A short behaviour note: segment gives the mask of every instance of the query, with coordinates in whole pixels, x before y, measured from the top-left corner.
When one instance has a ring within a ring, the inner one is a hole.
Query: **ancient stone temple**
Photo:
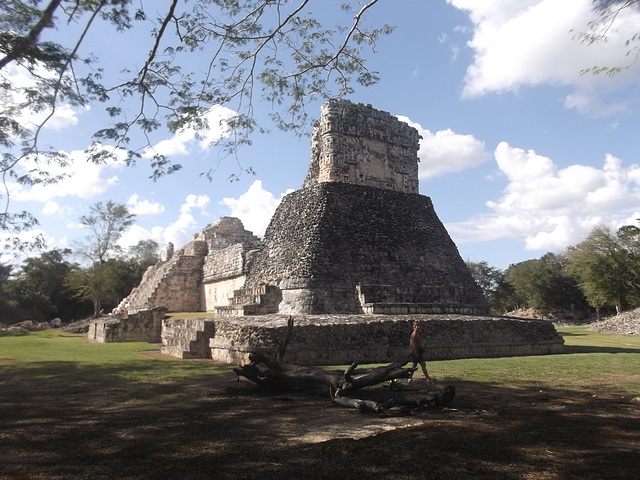
[[[252,351],[273,352],[288,315],[297,317],[298,347],[294,338],[289,351],[299,362],[316,363],[344,362],[358,353],[370,361],[385,361],[404,349],[413,321],[429,321],[430,336],[442,344],[430,347],[433,358],[536,354],[557,352],[562,344],[552,325],[537,325],[533,330],[523,322],[503,319],[501,323],[487,318],[488,304],[435,211],[431,200],[418,192],[418,153],[420,137],[417,130],[386,112],[344,100],[331,100],[322,106],[321,115],[312,132],[310,168],[300,189],[284,197],[261,240],[246,230],[238,219],[225,217],[204,228],[181,250],[167,249],[161,261],[147,271],[141,283],[116,309],[121,316],[160,307],[170,312],[189,311],[213,312],[193,321],[164,321],[161,328],[165,352],[178,356],[209,356],[222,361],[239,362]],[[121,324],[94,328],[94,339],[123,336]],[[369,340],[352,345],[342,343],[364,338]],[[449,336],[450,329],[458,329],[456,336]]]
[[[436,214],[430,198],[418,194],[418,160],[419,136],[417,130],[387,113],[345,101],[331,101],[322,106],[322,115],[313,132],[311,166],[301,189],[285,197],[273,217],[253,266],[247,277],[245,290],[271,286],[270,295],[276,295],[271,312],[293,314],[354,313],[378,314],[393,313],[488,313],[487,305],[480,289],[470,275],[454,244]]]
[[[301,189],[285,197],[273,217],[262,242],[245,230],[238,219],[223,218],[202,230],[180,251],[148,271],[141,284],[121,306],[130,312],[156,305],[164,306],[170,311],[214,311],[223,315],[281,314],[349,314],[488,313],[486,301],[437,215],[430,199],[418,193],[418,162],[419,136],[417,130],[387,113],[343,100],[334,100],[323,104],[320,121],[313,127],[310,169]]]

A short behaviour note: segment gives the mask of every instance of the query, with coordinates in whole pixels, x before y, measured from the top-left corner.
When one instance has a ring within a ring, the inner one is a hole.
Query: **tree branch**
[[[62,0],[51,0],[48,6],[43,11],[37,23],[35,24],[26,37],[19,39],[10,53],[0,60],[0,70],[13,61],[20,58],[35,45],[42,31],[46,28],[51,25],[55,11],[59,6]]]

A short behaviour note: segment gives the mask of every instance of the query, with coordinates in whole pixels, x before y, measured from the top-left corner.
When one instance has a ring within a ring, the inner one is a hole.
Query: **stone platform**
[[[421,322],[421,339],[426,351],[427,360],[540,355],[563,353],[564,341],[548,321],[489,316],[441,315],[314,315],[310,316],[294,316],[294,327],[285,357],[285,362],[303,365],[342,365],[357,362],[361,364],[374,363],[386,363],[405,358],[408,353],[408,345],[414,322]],[[213,335],[209,340],[211,358],[216,361],[232,364],[248,364],[250,353],[261,353],[275,359],[279,344],[286,335],[288,315],[266,315],[246,317],[217,317],[209,321],[213,323]]]

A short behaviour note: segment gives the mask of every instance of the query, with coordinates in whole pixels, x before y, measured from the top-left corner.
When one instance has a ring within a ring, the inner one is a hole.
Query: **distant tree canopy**
[[[629,307],[640,304],[640,228],[633,225],[626,225],[613,232],[605,227],[595,227],[584,241],[575,246],[569,247],[564,254],[547,253],[541,257],[511,265],[503,272],[490,266],[485,262],[467,262],[470,272],[482,289],[494,313],[501,314],[523,307],[532,308],[544,315],[555,309],[584,310],[588,303],[599,314],[603,307],[614,307],[618,313]]]
[[[587,239],[568,251],[570,268],[579,279],[582,288],[589,303],[597,310],[606,305],[614,305],[619,313],[625,308],[640,301],[640,228],[633,226],[623,226],[614,233],[604,227],[597,227],[590,234]]]
[[[99,264],[104,264],[110,256],[121,254],[121,248],[116,244],[126,229],[134,223],[135,214],[130,214],[126,205],[109,201],[104,204],[99,202],[91,206],[89,215],[84,215],[80,217],[80,223],[88,229],[90,233],[86,235],[83,242],[78,245],[77,251],[91,261],[94,265]]]
[[[466,264],[473,278],[482,290],[485,297],[493,313],[500,313],[504,311],[501,307],[498,297],[500,285],[503,283],[504,273],[500,270],[491,266],[485,261],[475,262],[467,261]]]
[[[488,266],[486,262],[472,263],[470,269],[471,273],[483,290],[493,313],[502,314],[524,307],[532,308],[544,315],[555,309],[564,309],[581,308],[585,306],[586,302],[576,279],[566,271],[566,258],[548,253],[539,259],[533,259],[511,265],[503,272]]]
[[[505,279],[513,288],[512,302],[516,305],[531,307],[544,314],[554,309],[567,309],[583,307],[586,303],[576,279],[566,271],[566,259],[552,253],[548,253],[536,260],[530,260],[516,264],[510,266],[505,273]]]
[[[38,223],[29,212],[10,212],[7,179],[26,185],[51,184],[73,173],[68,168],[59,175],[52,174],[51,164],[68,167],[67,155],[54,145],[42,145],[43,129],[61,107],[80,108],[103,103],[109,121],[94,134],[86,153],[88,159],[99,164],[109,158],[123,158],[131,166],[151,153],[150,174],[153,180],[182,168],[151,148],[153,134],[159,131],[178,132],[188,129],[201,133],[208,128],[207,115],[213,107],[225,106],[231,114],[220,125],[226,133],[222,151],[232,155],[240,145],[251,144],[250,133],[267,128],[258,124],[253,105],[259,100],[271,104],[271,120],[277,127],[299,133],[306,131],[310,118],[304,106],[314,100],[350,94],[356,84],[367,86],[378,82],[378,73],[369,69],[362,55],[366,47],[373,50],[380,36],[391,33],[392,27],[367,28],[363,17],[379,0],[333,6],[336,25],[324,27],[311,9],[323,3],[307,0],[60,0],[7,0],[0,2],[0,91],[4,104],[0,117],[0,172],[5,183],[0,196],[6,206],[0,209],[0,232],[16,233]],[[86,51],[89,40],[100,33],[104,39],[125,32],[141,32],[114,72],[103,64],[113,54],[111,41],[98,42],[97,51]],[[19,168],[28,160],[29,169]]]
[[[110,311],[140,283],[142,276],[149,265],[156,263],[152,256],[157,243],[152,240],[145,240],[136,245],[142,249],[132,248],[137,254],[130,251],[126,257],[110,258],[97,270],[94,264],[83,267],[66,259],[72,255],[71,249],[45,251],[40,256],[26,259],[20,267],[16,269],[11,266],[0,266],[0,273],[7,271],[5,276],[0,276],[0,324],[9,324],[24,320],[45,321],[58,317],[66,322],[87,317],[94,313],[94,295],[99,294],[101,307]]]
[[[76,319],[91,313],[91,304],[75,298],[67,289],[65,283],[68,276],[79,269],[79,266],[70,262],[65,258],[72,253],[69,249],[60,250],[56,249],[44,253],[39,257],[25,259],[22,265],[13,277],[0,284],[0,323],[13,323],[23,320],[48,321],[57,317],[64,319]]]
[[[102,309],[103,302],[108,301],[113,302],[121,290],[120,285],[125,272],[119,270],[119,265],[117,261],[122,255],[122,249],[117,243],[124,231],[133,224],[135,215],[128,212],[126,205],[109,201],[104,204],[100,201],[90,207],[90,215],[80,216],[80,223],[90,231],[83,241],[76,246],[76,253],[90,260],[91,263],[88,268],[78,270],[70,274],[67,278],[67,287],[75,293],[77,297],[86,300],[91,300],[94,306],[94,315],[98,316]],[[143,249],[144,245],[137,244],[138,249]]]

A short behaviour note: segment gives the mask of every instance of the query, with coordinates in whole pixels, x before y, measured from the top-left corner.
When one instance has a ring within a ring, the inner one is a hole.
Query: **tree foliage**
[[[640,228],[629,225],[620,228],[614,233],[606,227],[596,227],[585,240],[568,251],[571,270],[579,277],[582,288],[589,303],[597,310],[606,305],[614,305],[618,313],[631,304],[640,301]]]
[[[71,263],[66,258],[72,252],[68,249],[55,249],[44,253],[37,257],[25,259],[15,275],[0,284],[0,290],[2,297],[0,304],[0,318],[3,323],[12,323],[23,320],[47,321],[57,317],[65,319],[78,318],[89,313],[88,306],[85,302],[74,298],[67,288],[65,282],[68,276],[79,269],[78,265]]]
[[[624,11],[631,8],[640,9],[640,0],[593,0],[593,8],[598,17],[589,23],[588,30],[579,33],[578,38],[582,41],[590,45],[595,43],[606,42],[610,33],[615,27],[616,22]],[[630,59],[627,65],[611,65],[607,66],[597,65],[583,70],[582,73],[615,75],[624,69],[628,68],[636,62],[640,53],[640,32],[636,32],[624,42],[627,49],[626,54]]]
[[[90,207],[90,215],[80,216],[80,223],[91,231],[85,238],[84,243],[79,246],[79,253],[89,258],[93,264],[104,264],[110,255],[120,251],[117,242],[126,229],[133,224],[135,215],[130,213],[125,205],[109,201],[105,204],[98,202]]]
[[[149,265],[156,262],[152,257],[157,249],[157,243],[151,239],[139,242],[129,253],[129,258],[110,258],[104,263],[83,267],[66,259],[72,254],[70,249],[47,251],[36,257],[25,259],[19,269],[10,276],[14,267],[10,265],[0,265],[0,324],[10,324],[24,320],[45,321],[58,317],[66,322],[86,317],[94,312],[94,302],[99,300],[100,308],[112,309],[139,284],[143,274]]]
[[[485,261],[475,262],[467,261],[466,264],[472,277],[480,287],[493,313],[505,313],[499,301],[499,288],[503,281],[504,273],[499,269],[492,267]]]
[[[151,136],[158,131],[178,132],[188,128],[200,133],[208,128],[207,113],[215,106],[225,106],[233,112],[221,125],[227,133],[223,150],[232,155],[240,145],[251,144],[250,133],[265,130],[254,113],[254,101],[261,100],[272,104],[271,120],[277,127],[299,133],[306,131],[310,118],[304,106],[312,100],[351,94],[355,84],[368,85],[378,82],[378,73],[368,68],[363,57],[364,48],[374,49],[380,36],[390,33],[392,27],[366,28],[364,16],[379,0],[358,3],[355,11],[346,3],[334,16],[339,24],[326,28],[310,10],[319,3],[308,0],[135,0],[6,0],[0,3],[0,88],[4,104],[0,117],[0,162],[4,191],[0,194],[6,206],[0,213],[0,230],[14,233],[38,223],[29,212],[10,212],[8,179],[24,185],[49,184],[73,173],[67,170],[60,175],[51,174],[51,163],[66,167],[69,160],[57,147],[42,145],[43,130],[62,106],[79,108],[102,103],[110,121],[94,133],[86,152],[88,160],[98,163],[123,156],[129,165],[135,164],[152,145]],[[86,46],[99,28],[104,36],[143,31],[129,47],[140,54],[116,72],[104,67],[99,61],[113,54],[109,42],[100,42],[101,51],[88,51]],[[149,163],[153,180],[181,168],[160,153],[154,153]],[[18,167],[28,161],[30,166],[25,172]]]
[[[103,309],[110,311],[138,284],[141,278],[135,264],[118,259],[111,259],[103,264],[95,264],[87,268],[76,270],[66,277],[66,285],[73,293],[75,298],[91,302],[93,306],[93,315],[98,316]]]
[[[77,250],[83,257],[90,259],[91,263],[89,267],[73,273],[67,279],[67,286],[74,291],[77,297],[91,301],[94,306],[94,315],[99,315],[103,302],[113,300],[118,294],[119,275],[117,269],[118,264],[114,261],[121,250],[117,242],[126,229],[133,224],[135,215],[130,213],[125,205],[109,201],[105,204],[98,202],[90,207],[90,214],[80,217],[80,223],[89,229],[90,233],[85,238],[84,243],[78,245]]]
[[[563,257],[548,252],[539,259],[525,261],[510,266],[505,273],[505,279],[513,288],[513,296],[511,300],[515,305],[532,308],[544,315],[555,309],[573,309],[582,307],[585,302],[577,281],[566,269],[566,262]]]

